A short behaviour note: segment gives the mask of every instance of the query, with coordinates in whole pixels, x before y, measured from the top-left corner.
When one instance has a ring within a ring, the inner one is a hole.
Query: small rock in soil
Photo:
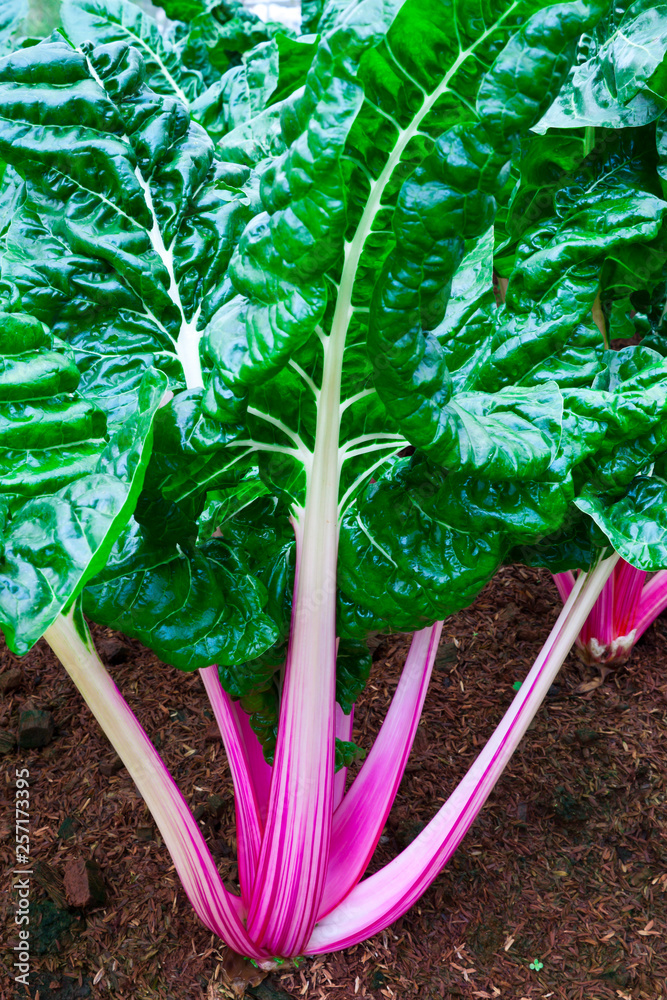
[[[12,732],[2,729],[4,730],[0,730],[0,755],[4,755],[12,751],[16,744],[16,737]]]
[[[100,773],[105,776],[112,776],[119,772],[124,766],[123,762],[118,755],[114,755],[110,760],[100,763],[99,768]]]
[[[380,989],[386,985],[386,978],[383,973],[379,970],[375,970],[371,978],[371,989]]]
[[[206,813],[206,807],[204,804],[200,804],[193,810],[193,816],[196,821],[200,821]]]
[[[63,840],[66,840],[74,836],[81,824],[75,817],[67,816],[63,821],[58,831],[58,837]]]
[[[24,709],[20,714],[19,721],[18,742],[20,747],[28,749],[46,746],[53,738],[55,731],[55,720],[50,712],[34,709]]]
[[[125,644],[117,640],[109,640],[101,644],[101,655],[108,664],[114,666],[127,662],[131,654],[132,650]]]
[[[434,663],[434,669],[449,672],[457,662],[458,656],[458,651],[456,645],[452,642],[440,644]]]
[[[21,687],[23,678],[23,671],[19,668],[12,668],[0,674],[0,694],[7,694]]]
[[[581,727],[576,730],[576,737],[581,746],[589,746],[603,738],[600,734],[586,727]]]
[[[207,812],[212,818],[217,819],[220,817],[224,807],[224,799],[216,793],[208,797],[206,805]]]
[[[152,826],[139,826],[136,830],[136,835],[138,839],[146,841],[150,841],[154,839],[154,830]]]
[[[65,869],[64,882],[65,893],[71,905],[80,908],[96,905],[103,905],[106,901],[106,891],[100,867],[96,862],[80,858],[68,862]]]

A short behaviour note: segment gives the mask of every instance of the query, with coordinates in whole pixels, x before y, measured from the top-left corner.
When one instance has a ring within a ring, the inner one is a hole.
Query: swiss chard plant
[[[38,44],[18,43],[0,62],[1,268],[0,476],[3,492],[0,621],[11,649],[24,654],[43,634],[80,690],[150,807],[193,906],[207,927],[256,962],[347,947],[389,925],[419,898],[458,846],[525,731],[619,558],[612,550],[586,565],[532,670],[477,761],[422,833],[387,867],[361,882],[385,823],[414,738],[444,617],[467,605],[510,554],[569,531],[576,505],[622,456],[626,488],[646,464],[645,440],[661,433],[667,410],[667,363],[658,352],[630,347],[620,366],[595,320],[606,275],[660,245],[667,206],[653,174],[616,169],[613,150],[590,165],[585,131],[572,137],[579,174],[550,217],[513,224],[519,161],[573,64],[580,38],[606,16],[605,2],[362,0],[309,3],[301,36],[252,21],[239,4],[170,0],[166,33],[133,5],[117,0],[66,0],[60,30]],[[164,765],[96,654],[84,616],[135,636],[180,670],[199,670],[227,751],[236,794],[240,893],[225,889],[199,829]],[[360,752],[352,743],[353,707],[369,671],[366,635],[379,631],[414,632],[403,674],[376,741],[353,782],[345,769]],[[499,309],[493,291],[494,245],[507,296]]]
[[[667,144],[666,137],[667,9],[658,3],[620,3],[580,43],[580,56],[564,87],[528,141],[506,217],[504,239],[495,261],[501,272],[512,267],[515,243],[531,219],[547,230],[578,188],[614,186],[617,192],[649,187],[657,194],[665,195]],[[565,602],[574,586],[576,567],[589,567],[610,544],[623,556],[608,579],[575,644],[579,655],[586,663],[623,663],[636,642],[667,605],[667,550],[665,546],[665,432],[653,427],[629,448],[605,445],[606,458],[578,496],[565,532],[513,554],[524,560],[551,568],[560,595]],[[593,314],[603,340],[585,359],[598,385],[610,376],[601,374],[607,357],[612,380],[625,379],[660,405],[662,390],[649,374],[667,353],[664,325],[667,291],[667,244],[662,233],[657,238],[606,261]],[[572,362],[573,352],[569,345],[560,360]]]

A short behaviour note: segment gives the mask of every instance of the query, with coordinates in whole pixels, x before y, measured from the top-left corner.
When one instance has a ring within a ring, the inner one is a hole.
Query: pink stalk
[[[324,886],[328,860],[333,809],[336,630],[335,625],[336,566],[338,539],[338,459],[336,426],[334,435],[324,435],[334,449],[335,465],[322,461],[319,470],[317,438],[312,478],[308,488],[303,524],[297,525],[297,573],[290,635],[281,702],[278,735],[266,825],[247,925],[249,934],[258,945],[274,956],[284,957],[301,954],[314,926]]]
[[[83,638],[71,613],[66,617],[61,614],[45,633],[44,637],[69,674],[127,769],[155,820],[191,904],[207,928],[230,944],[236,951],[258,960],[267,959],[266,952],[254,944],[243,923],[244,910],[240,899],[225,889],[204,839],[181,793],[155,749],[98,657],[89,634]]]
[[[647,572],[636,568],[621,558],[616,568],[615,575],[614,639],[627,636],[634,627],[637,614],[637,610],[646,578]]]
[[[587,649],[592,645],[597,650],[603,651],[609,648],[614,637],[613,622],[614,596],[614,574],[606,582],[598,599],[582,628],[579,638],[582,645]]]
[[[451,856],[477,815],[539,707],[619,557],[614,554],[589,574],[581,574],[558,620],[527,678],[492,737],[467,774],[424,831],[393,861],[377,873],[356,885],[341,904],[318,922],[306,947],[306,954],[317,954],[351,946],[384,929],[408,910],[425,891]]]
[[[220,685],[217,665],[212,665],[199,671],[218,725],[229,763],[235,792],[238,867],[242,899],[245,907],[249,906],[256,874],[262,839],[263,825],[260,819],[254,780],[250,767],[244,738],[230,698]]]
[[[319,918],[337,906],[362,876],[377,845],[404,772],[421,714],[443,625],[438,621],[434,626],[425,628],[414,634],[398,687],[379,733],[365,763],[334,816],[329,868]]]
[[[569,570],[562,573],[556,574],[553,575],[553,579],[558,591],[560,597],[563,604],[565,604],[571,592],[575,585],[575,577],[573,572]]]
[[[336,703],[335,732],[336,738],[342,741],[349,742],[352,738],[353,726],[354,706],[349,715],[345,715],[340,706]],[[342,801],[345,793],[345,789],[347,772],[347,768],[342,768],[335,774],[334,781],[333,805],[335,811]]]
[[[239,731],[244,745],[248,763],[248,769],[254,785],[255,794],[261,825],[263,830],[267,813],[272,773],[272,767],[266,762],[261,744],[250,723],[250,718],[238,702],[230,702],[231,711],[235,714]]]
[[[667,570],[663,570],[656,573],[644,586],[641,595],[637,608],[635,623],[635,641],[640,637],[658,616],[667,606]]]

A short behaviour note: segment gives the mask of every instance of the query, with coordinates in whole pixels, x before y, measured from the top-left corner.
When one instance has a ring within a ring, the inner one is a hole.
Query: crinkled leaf
[[[464,254],[464,240],[481,236],[492,222],[495,194],[501,190],[505,177],[511,137],[534,123],[555,94],[554,88],[567,72],[581,31],[594,25],[604,8],[579,4],[565,4],[555,8],[521,11],[532,15],[523,29],[514,33],[483,76],[479,63],[474,69],[481,75],[476,107],[480,121],[461,125],[461,109],[443,101],[440,112],[449,111],[442,124],[451,126],[435,143],[435,148],[402,187],[393,221],[396,244],[387,258],[373,297],[369,342],[370,351],[383,360],[376,384],[385,404],[390,406],[408,439],[439,461],[444,438],[445,454],[450,432],[446,415],[451,393],[442,347],[428,332],[443,318],[449,282]],[[457,75],[446,75],[432,99],[442,98],[450,87],[456,93]],[[461,29],[452,30],[449,47],[462,47]],[[473,21],[466,29],[478,27]]]
[[[601,126],[619,128],[645,125],[657,119],[666,108],[665,85],[667,78],[667,4],[639,0],[631,6],[605,43],[588,59],[576,67],[555,101],[536,127],[537,131],[574,126]]]
[[[506,564],[522,563],[528,566],[546,568],[553,574],[572,570],[581,569],[585,571],[594,566],[599,557],[600,549],[606,544],[606,538],[589,517],[572,505],[569,509],[565,520],[558,530],[547,535],[542,539],[525,544],[518,544],[510,550],[505,559]]]
[[[16,35],[28,13],[29,4],[27,0],[4,0],[0,9],[0,56],[11,50],[14,46]]]
[[[147,84],[155,91],[161,94],[178,98],[187,108],[207,88],[201,74],[183,66],[178,46],[173,44],[159,30],[156,20],[128,0],[64,0],[61,13],[63,25],[68,36],[75,45],[91,42],[97,45],[113,43],[125,43],[134,46],[140,54],[145,68]]]
[[[622,499],[610,502],[605,497],[587,496],[578,498],[575,503],[582,511],[590,516],[609,540],[615,551],[636,568],[651,572],[667,568],[667,482],[657,477],[638,476]]]
[[[70,352],[63,350],[39,321],[16,312],[0,314],[0,485],[12,514],[4,525],[3,556],[0,565],[0,621],[9,646],[16,652],[25,653],[105,563],[109,552],[138,499],[150,450],[153,417],[165,388],[165,377],[154,371],[146,372],[137,390],[134,412],[107,442],[105,415],[88,398],[76,392],[80,377]]]
[[[520,382],[539,365],[564,348],[580,324],[590,322],[601,273],[606,261],[626,252],[633,244],[644,245],[660,235],[667,203],[653,193],[614,182],[603,187],[594,178],[574,198],[571,191],[556,217],[550,217],[527,232],[517,250],[517,263],[508,286],[505,307],[500,312],[488,359],[476,367],[470,380],[473,386],[493,391],[504,385]]]
[[[257,655],[275,640],[277,631],[273,622],[262,610],[266,602],[266,591],[256,580],[245,572],[242,562],[223,541],[212,539],[189,556],[175,548],[170,557],[152,568],[106,578],[89,586],[84,594],[84,610],[96,621],[134,636],[154,650],[163,660],[183,670],[193,670],[212,663],[237,664]]]
[[[219,281],[247,212],[233,185],[213,169],[213,144],[201,127],[190,123],[181,102],[155,94],[143,84],[143,64],[137,50],[115,43],[92,50],[88,58],[61,41],[43,43],[0,61],[0,151],[27,179],[27,198],[8,231],[2,271],[19,285],[27,310],[54,323],[54,331],[74,348],[87,393],[95,397],[117,425],[127,417],[142,368],[159,367],[179,385],[182,364],[191,383],[201,382],[196,318],[203,294]],[[33,131],[13,119],[18,115],[22,121],[42,123]],[[50,99],[43,108],[38,94],[50,92]],[[55,79],[59,87],[48,91]]]
[[[339,627],[341,635],[362,636],[370,631],[412,631],[444,617],[466,606],[494,573],[502,561],[504,543],[500,531],[469,534],[450,528],[446,506],[441,508],[437,501],[438,491],[446,477],[434,467],[420,466],[369,485],[356,504],[349,508],[342,520],[339,553]]]

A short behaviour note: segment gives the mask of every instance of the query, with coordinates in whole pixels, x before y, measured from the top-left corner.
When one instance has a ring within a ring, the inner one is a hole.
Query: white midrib
[[[168,274],[170,282],[167,294],[178,310],[181,318],[181,324],[176,344],[176,353],[182,365],[188,389],[200,388],[204,385],[199,352],[200,334],[196,330],[201,308],[201,304],[196,310],[191,320],[186,319],[179,288],[174,269],[173,250],[165,245],[155,212],[150,188],[138,167],[135,170],[135,175],[143,193],[152,221],[152,227],[148,234],[154,251],[161,260]]]
[[[201,307],[197,308],[191,320],[186,319],[174,268],[173,249],[166,247],[158,222],[149,185],[138,167],[135,167],[135,175],[142,190],[152,223],[151,231],[147,231],[153,249],[164,265],[169,277],[168,295],[178,310],[181,321],[179,332],[175,345],[177,356],[183,368],[187,389],[193,389],[203,387],[203,378],[199,354],[199,343],[201,335],[196,329]],[[92,77],[106,94],[106,89],[103,81],[95,69],[88,55],[80,53],[85,56],[87,67]],[[120,214],[125,215],[117,206],[113,206]],[[162,324],[155,320],[163,330]],[[125,136],[128,143],[130,138]]]
[[[160,71],[173,89],[179,99],[184,103],[185,106],[189,111],[190,103],[184,91],[179,87],[174,78],[159,55],[156,49],[152,49],[145,41],[142,37],[131,31],[124,25],[119,25],[136,44],[147,52],[149,56],[158,66]]]
[[[430,95],[425,96],[421,106],[409,126],[399,131],[394,148],[378,178],[370,184],[369,196],[352,241],[345,244],[345,257],[330,334],[326,347],[313,462],[313,482],[320,475],[335,483],[334,490],[336,498],[338,494],[338,473],[343,457],[340,444],[340,417],[346,403],[341,404],[340,393],[345,345],[350,321],[353,314],[352,297],[358,267],[365,243],[372,230],[373,222],[381,206],[385,189],[396,167],[410,142],[418,133],[424,119],[447,90],[451,79],[474,48],[481,44],[487,33],[470,49],[462,51],[438,86]],[[325,464],[330,472],[325,473]]]

